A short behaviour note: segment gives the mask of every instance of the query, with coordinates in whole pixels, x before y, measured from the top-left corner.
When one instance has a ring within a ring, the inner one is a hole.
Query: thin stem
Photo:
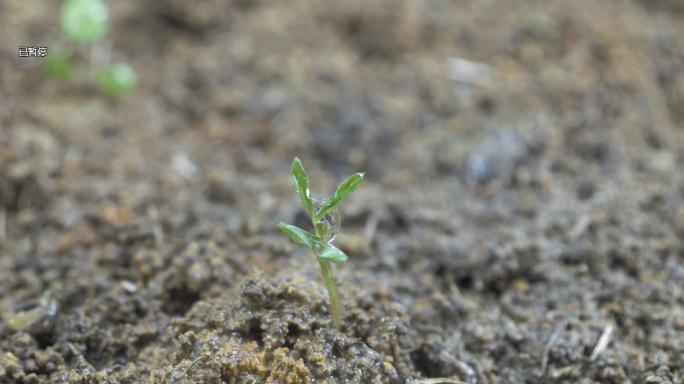
[[[332,328],[338,331],[341,331],[342,319],[342,308],[339,294],[332,276],[332,271],[329,262],[318,257],[321,272],[328,290],[331,302]]]

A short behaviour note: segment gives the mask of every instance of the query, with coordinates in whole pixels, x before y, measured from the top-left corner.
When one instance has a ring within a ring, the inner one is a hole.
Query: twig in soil
[[[580,237],[589,227],[592,223],[592,219],[591,215],[583,214],[573,228],[571,230],[568,235],[570,240],[574,240]]]
[[[542,357],[542,364],[539,379],[543,378],[548,364],[548,356],[553,345],[557,337],[560,332],[567,324],[567,319],[558,325],[549,339],[544,349]]]
[[[116,364],[111,367],[105,369],[108,371],[112,371],[115,372],[121,369],[126,368],[124,365],[118,364]]]
[[[364,227],[363,238],[369,245],[372,240],[376,231],[379,220],[378,213],[374,210],[373,210]]]
[[[69,350],[74,357],[76,357],[80,356],[80,354],[78,350],[76,348],[72,343],[68,343],[67,346]]]
[[[5,205],[0,205],[0,245],[1,245],[5,244],[6,238],[6,210],[4,206]]]
[[[416,329],[423,332],[431,332],[440,334],[444,332],[444,329],[438,326],[434,325],[427,325],[418,324],[414,325],[415,330]]]
[[[154,204],[150,204],[147,208],[148,214],[150,219],[153,223],[152,226],[152,230],[155,242],[156,248],[162,248],[164,241],[164,235],[163,230],[159,222],[159,214],[157,209]]]
[[[460,291],[457,286],[454,282],[455,280],[454,276],[452,272],[449,271],[445,273],[445,278],[447,282],[450,292],[456,299],[461,300],[462,300],[462,296]]]
[[[193,367],[200,361],[204,359],[209,357],[209,355],[205,355],[205,356],[200,357],[193,361],[189,367],[183,372],[182,373],[172,377],[169,383],[172,383],[186,375],[189,370]]]
[[[460,381],[447,378],[431,378],[429,379],[419,380],[411,382],[411,384],[436,384],[440,383],[457,384],[467,384],[467,383]]]
[[[637,69],[636,64],[633,62],[637,60],[633,58],[626,63],[637,76],[640,85],[646,98],[648,108],[651,119],[652,128],[654,133],[660,142],[664,147],[668,147],[668,144],[674,144],[678,146],[679,142],[678,138],[673,134],[672,130],[662,131],[672,126],[669,109],[666,100],[664,99],[665,95],[658,91],[652,82],[647,82],[642,75]],[[650,70],[651,74],[656,73],[652,59],[643,53],[639,53],[640,64]]]
[[[589,361],[594,361],[598,355],[602,353],[605,349],[610,341],[612,334],[613,328],[612,324],[608,324],[604,329],[590,357]]]

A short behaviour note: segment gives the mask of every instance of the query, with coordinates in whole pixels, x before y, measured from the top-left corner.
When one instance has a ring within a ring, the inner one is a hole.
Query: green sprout
[[[73,64],[69,55],[60,50],[53,52],[52,51],[44,65],[44,69],[47,76],[55,80],[62,81],[67,81],[71,76],[73,69]]]
[[[99,74],[98,83],[100,90],[104,93],[113,98],[119,98],[129,93],[135,85],[136,81],[136,73],[131,67],[123,63],[117,63],[107,67]]]
[[[341,223],[339,213],[337,208],[344,199],[358,188],[363,178],[364,173],[355,173],[340,185],[330,198],[323,200],[311,198],[308,177],[299,159],[295,158],[292,168],[293,185],[310,215],[315,229],[315,236],[308,232],[295,226],[280,222],[277,226],[291,237],[293,241],[310,249],[316,256],[319,263],[321,274],[328,290],[331,302],[332,327],[340,332],[342,323],[342,308],[339,295],[332,276],[331,262],[343,264],[348,260],[348,256],[343,252],[331,244],[339,231]]]
[[[63,4],[61,12],[63,34],[67,39],[77,43],[80,47],[82,53],[86,43],[92,43],[90,59],[90,70],[86,72],[88,77],[87,83],[96,85],[101,92],[114,99],[118,99],[130,93],[136,84],[137,78],[135,71],[129,66],[122,63],[108,64],[109,52],[102,56],[108,58],[100,60],[93,59],[94,55],[98,46],[102,49],[103,45],[99,42],[106,33],[109,25],[109,10],[104,0],[66,0]],[[44,65],[44,69],[47,76],[53,79],[64,81],[70,78],[75,69],[73,54],[61,49],[56,49],[54,53],[47,59]],[[84,72],[75,72],[76,75]]]
[[[82,42],[89,42],[94,41],[100,38],[106,33],[108,26],[108,9],[103,0],[66,0],[62,7],[62,25],[65,36],[71,40]]]

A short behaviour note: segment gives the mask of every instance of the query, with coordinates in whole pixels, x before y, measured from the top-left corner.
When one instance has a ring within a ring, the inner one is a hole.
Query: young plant
[[[63,5],[61,10],[62,22],[62,28],[65,35],[68,39],[79,42],[91,42],[103,37],[107,30],[109,21],[107,5],[101,0],[66,0]]]
[[[109,11],[104,0],[66,0],[63,4],[61,11],[62,29],[65,38],[74,42],[82,48],[88,43],[95,44],[104,37],[108,29],[109,23]],[[91,72],[92,78],[88,80],[97,86],[101,92],[115,99],[123,97],[134,88],[136,81],[136,75],[132,68],[123,63],[109,64],[109,53],[107,49],[106,59],[96,63],[92,59],[94,55],[91,53],[91,65],[96,64],[97,70]],[[72,57],[66,51],[57,49],[54,55],[50,55],[45,64],[45,71],[48,76],[54,79],[64,81],[70,77],[74,68]]]
[[[309,186],[308,177],[299,159],[295,158],[292,168],[293,184],[310,216],[315,230],[315,235],[297,227],[282,222],[278,223],[279,228],[289,235],[292,240],[309,248],[316,256],[319,263],[321,274],[328,290],[331,302],[332,327],[337,330],[341,330],[342,320],[342,308],[338,291],[332,276],[331,262],[342,264],[348,260],[348,256],[343,252],[331,244],[339,231],[341,223],[339,213],[337,208],[344,199],[358,188],[363,178],[364,173],[355,173],[340,185],[330,198],[323,200],[312,198]]]
[[[136,80],[136,73],[131,67],[123,63],[117,63],[107,67],[99,74],[98,85],[102,92],[115,99],[125,96],[135,86]]]

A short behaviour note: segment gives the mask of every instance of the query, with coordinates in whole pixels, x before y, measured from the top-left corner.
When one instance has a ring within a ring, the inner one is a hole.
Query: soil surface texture
[[[631,383],[636,384],[683,383],[684,363],[684,3],[680,0],[563,1],[483,0],[300,0],[110,1],[110,31],[95,49],[136,69],[139,84],[132,94],[116,102],[101,95],[88,81],[90,46],[77,47],[80,68],[71,82],[51,81],[43,73],[42,58],[18,58],[18,46],[46,46],[51,53],[60,43],[60,1],[0,0],[0,384],[200,384],[407,384],[451,379],[469,383]],[[292,185],[290,170],[295,156],[303,161],[316,198],[327,198],[351,173],[365,172],[364,182],[339,208],[343,227],[333,243],[349,255],[349,262],[333,267],[343,306],[342,332],[332,330],[328,295],[314,256],[276,227],[280,220],[314,232],[306,211]]]

